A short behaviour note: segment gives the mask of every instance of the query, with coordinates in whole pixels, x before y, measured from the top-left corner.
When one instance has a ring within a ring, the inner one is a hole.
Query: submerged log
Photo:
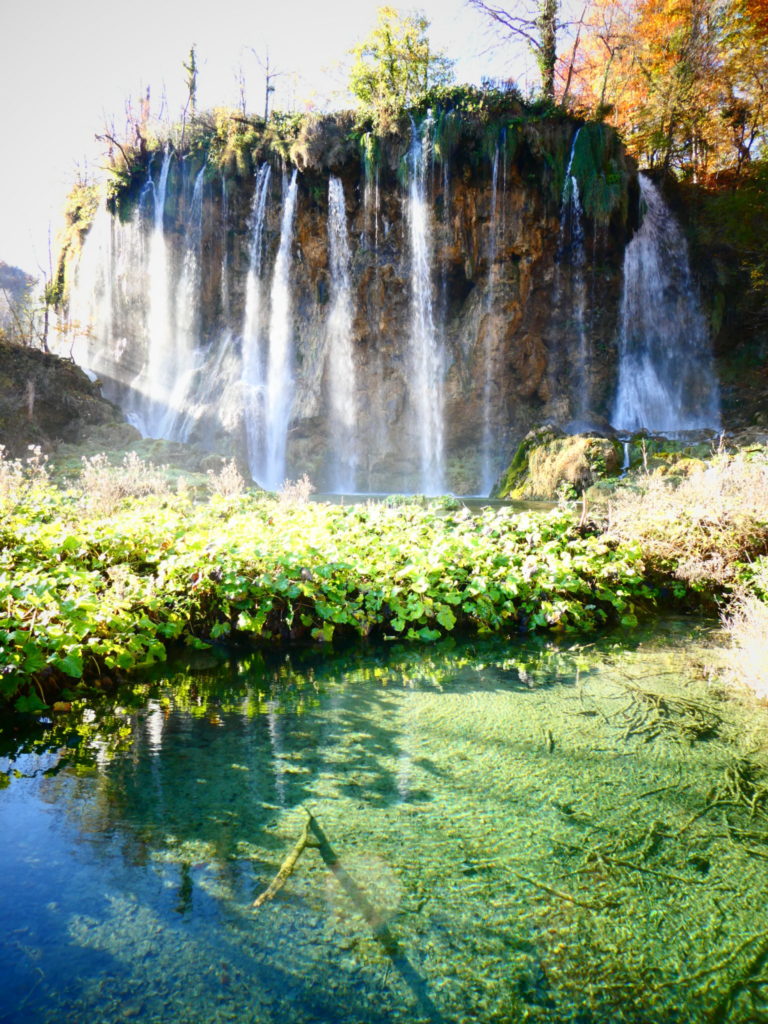
[[[351,900],[357,910],[371,928],[375,937],[390,956],[397,956],[400,952],[397,941],[390,931],[385,919],[370,902],[362,890],[341,864],[340,859],[331,846],[326,835],[315,817],[305,808],[308,818],[307,825],[317,842],[317,847],[323,861],[332,872],[343,890]]]
[[[374,907],[360,887],[342,865],[339,857],[332,847],[324,831],[315,817],[308,809],[304,808],[307,818],[302,833],[291,852],[286,858],[270,886],[253,902],[252,907],[257,909],[272,898],[285,885],[301,855],[307,847],[316,848],[326,866],[330,869],[340,886],[372,930],[374,938],[379,942],[403,980],[411,990],[423,1015],[433,1024],[445,1024],[444,1019],[430,997],[426,983],[413,966],[390,930],[385,917]]]
[[[292,873],[297,862],[309,841],[310,818],[305,824],[301,835],[290,854],[284,860],[276,876],[268,887],[252,904],[252,909],[257,909],[274,897],[283,887]]]

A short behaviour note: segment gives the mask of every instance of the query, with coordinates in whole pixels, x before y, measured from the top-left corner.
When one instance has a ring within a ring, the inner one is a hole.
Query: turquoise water
[[[366,1022],[742,1022],[768,1019],[768,786],[766,710],[724,694],[716,683],[717,637],[691,622],[673,621],[579,645],[521,641],[408,649],[396,645],[339,656],[249,657],[238,662],[210,656],[20,732],[4,732],[0,760],[8,785],[0,791],[0,1020],[26,1022],[141,1021]],[[338,862],[334,872],[315,846],[304,849],[283,889],[257,910],[252,907],[301,836],[307,807],[311,810]]]

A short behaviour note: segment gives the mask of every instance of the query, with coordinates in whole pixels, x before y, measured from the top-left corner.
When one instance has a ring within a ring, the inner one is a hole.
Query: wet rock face
[[[485,173],[453,181],[436,171],[431,186],[432,219],[433,313],[445,363],[444,414],[448,487],[456,492],[478,491],[483,428],[494,438],[494,476],[531,423],[549,418],[565,423],[582,404],[573,375],[578,340],[574,325],[573,267],[558,249],[560,238],[559,209],[545,202],[537,185],[527,184],[512,167],[494,193],[489,167]],[[380,179],[377,209],[356,176],[344,179],[353,255],[352,271],[354,304],[353,341],[361,406],[368,411],[361,445],[366,454],[367,490],[420,489],[413,455],[418,446],[411,417],[409,344],[413,317],[407,196],[395,180]],[[322,396],[328,385],[322,359],[311,359],[321,331],[322,305],[328,294],[328,262],[324,205],[300,194],[296,228],[298,316],[295,325],[299,351],[309,354],[303,365],[317,373],[298,390],[289,454],[296,472],[307,466],[322,481]],[[589,351],[585,376],[590,408],[607,411],[615,382],[616,322],[621,290],[621,242],[607,231],[593,235],[587,272]]]
[[[565,163],[577,126],[566,121],[536,126],[508,159],[460,151],[445,165],[428,156],[423,166],[429,318],[434,344],[431,384],[414,354],[418,300],[414,268],[413,201],[406,164],[409,140],[402,139],[367,179],[357,151],[332,124],[327,149],[311,134],[302,144],[289,277],[291,391],[285,476],[295,479],[306,472],[320,490],[331,486],[337,427],[331,414],[335,384],[329,325],[335,290],[329,250],[329,177],[342,180],[349,245],[350,341],[353,367],[358,491],[418,491],[424,488],[423,424],[432,402],[436,408],[443,469],[441,488],[461,493],[487,493],[531,424],[548,419],[564,424],[586,408],[606,415],[614,388],[622,257],[629,230],[618,215],[604,229],[585,221],[585,259],[578,267],[561,222],[560,186],[552,166]],[[248,394],[241,374],[252,232],[254,175],[208,182],[204,190],[196,317],[200,355],[190,373],[183,438],[248,461]],[[151,342],[146,257],[111,289],[110,334],[89,343],[91,363],[105,382],[105,393],[124,408],[136,409],[136,388]],[[281,218],[289,175],[273,165],[263,223],[261,360],[268,359],[271,280],[281,239]],[[193,180],[172,167],[165,216],[170,295],[183,274]],[[146,210],[143,224],[113,226],[113,247],[140,257],[148,251],[153,219]],[[113,252],[113,279],[127,272]]]
[[[0,442],[11,457],[25,457],[30,445],[38,445],[48,451],[59,441],[77,442],[88,429],[96,425],[120,422],[120,412],[101,397],[98,384],[91,382],[83,371],[72,362],[40,351],[0,341]]]

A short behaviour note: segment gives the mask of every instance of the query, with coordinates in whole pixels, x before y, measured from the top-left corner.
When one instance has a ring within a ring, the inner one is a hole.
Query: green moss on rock
[[[565,487],[578,496],[602,478],[615,476],[621,468],[623,453],[621,443],[606,438],[578,435],[565,435],[551,426],[544,426],[533,430],[523,439],[497,489],[498,497],[520,500],[555,500]]]

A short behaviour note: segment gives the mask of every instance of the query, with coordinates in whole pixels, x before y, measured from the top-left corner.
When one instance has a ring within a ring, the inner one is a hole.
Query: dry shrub
[[[751,594],[743,593],[733,601],[728,612],[723,618],[723,623],[730,636],[731,647],[726,656],[729,673],[733,681],[750,689],[762,698],[768,698],[768,605]]]
[[[291,149],[291,158],[301,170],[313,169],[322,170],[338,168],[344,165],[355,152],[355,144],[350,135],[354,122],[354,115],[350,113],[340,114],[308,114],[302,121],[300,132]]]
[[[315,489],[311,481],[305,473],[299,480],[295,481],[286,480],[278,493],[279,499],[282,504],[306,504],[309,500],[310,495]]]
[[[702,470],[694,473],[675,486],[655,475],[646,478],[640,491],[625,489],[617,493],[609,508],[608,535],[622,543],[639,544],[648,563],[666,570],[673,566],[676,577],[689,583],[704,582],[723,584],[733,579],[737,570],[735,564],[768,552],[768,461],[763,457],[750,459],[742,455],[719,458]]]
[[[80,478],[80,486],[84,493],[85,504],[91,512],[110,515],[124,498],[168,493],[168,484],[166,475],[167,467],[156,467],[140,458],[136,452],[126,454],[121,464],[115,466],[110,463],[107,455],[103,453],[90,457],[83,457]]]
[[[234,458],[224,462],[218,471],[208,470],[208,487],[211,495],[227,498],[239,496],[245,490],[246,484],[244,478],[240,473]]]
[[[0,509],[7,510],[18,504],[35,489],[46,486],[49,482],[47,459],[39,446],[30,445],[28,449],[30,454],[24,459],[12,459],[8,457],[6,447],[0,444]]]

